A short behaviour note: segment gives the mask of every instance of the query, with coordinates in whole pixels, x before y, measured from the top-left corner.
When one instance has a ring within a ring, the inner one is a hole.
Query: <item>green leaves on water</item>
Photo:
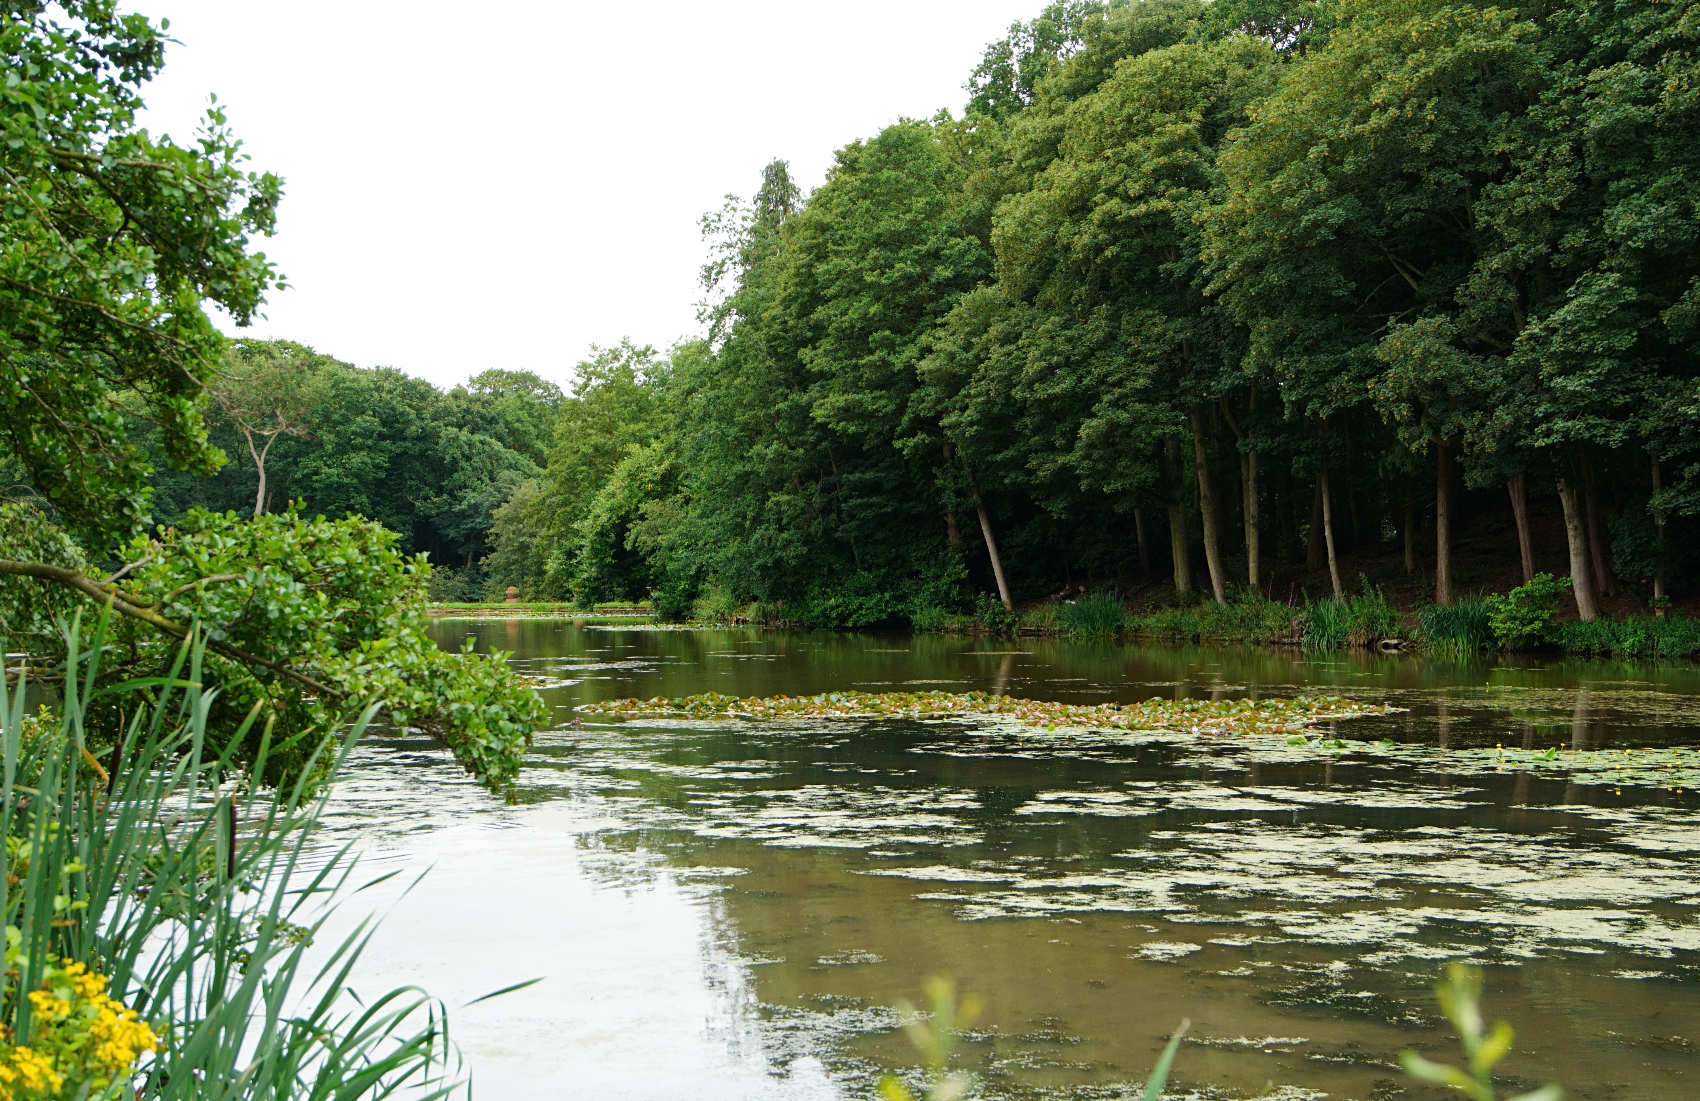
[[[1154,698],[1136,703],[1075,704],[996,695],[985,692],[903,692],[873,693],[842,691],[802,697],[784,696],[741,698],[714,692],[678,698],[618,699],[580,705],[581,713],[636,718],[734,719],[768,721],[891,718],[918,720],[992,716],[1050,729],[1060,728],[1187,732],[1202,734],[1301,734],[1319,722],[1393,713],[1401,709],[1387,705],[1327,696],[1223,700]]]

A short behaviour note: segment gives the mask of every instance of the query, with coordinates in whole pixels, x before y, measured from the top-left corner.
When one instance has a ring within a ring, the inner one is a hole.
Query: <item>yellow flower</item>
[[[70,1002],[57,996],[49,990],[36,990],[30,992],[28,996],[37,1014],[52,1020],[57,1020],[68,1015],[71,1009]]]
[[[49,1059],[25,1046],[20,1046],[13,1049],[11,1061],[21,1084],[27,1089],[36,1091],[57,1092],[63,1084],[63,1077],[55,1071]]]

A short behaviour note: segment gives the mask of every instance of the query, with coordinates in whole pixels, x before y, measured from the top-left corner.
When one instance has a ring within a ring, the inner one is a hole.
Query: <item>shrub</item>
[[[691,606],[691,617],[701,622],[728,623],[738,618],[742,611],[732,590],[723,582],[716,581],[706,585]]]
[[[1590,656],[1609,656],[1625,658],[1672,659],[1688,656],[1700,656],[1700,620],[1683,617],[1621,617],[1563,624],[1556,632],[1556,641],[1565,651]]]
[[[693,606],[692,586],[688,580],[675,575],[668,574],[651,594],[651,603],[657,617],[665,622],[674,623],[683,621],[691,614]]]
[[[1004,607],[997,597],[989,593],[982,593],[975,608],[974,615],[975,622],[982,628],[996,634],[1014,634],[1020,619],[1015,612]]]
[[[1557,607],[1559,598],[1571,588],[1569,578],[1560,580],[1547,573],[1538,573],[1531,580],[1503,595],[1492,595],[1486,598],[1489,622],[1495,638],[1502,647],[1513,650],[1534,648],[1552,644],[1557,638]]]

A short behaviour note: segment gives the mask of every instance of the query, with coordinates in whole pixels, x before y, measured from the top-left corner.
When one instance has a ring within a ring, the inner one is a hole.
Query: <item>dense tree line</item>
[[[1436,602],[1454,599],[1453,537],[1462,518],[1505,513],[1527,575],[1534,572],[1531,503],[1562,513],[1578,611],[1592,617],[1598,592],[1634,582],[1648,599],[1676,584],[1700,507],[1699,364],[1700,20],[1692,6],[1641,0],[1494,5],[1418,0],[1275,4],[1147,0],[1134,4],[1058,3],[989,48],[969,81],[965,114],[901,122],[841,150],[827,181],[805,200],[776,162],[755,197],[709,218],[707,339],[619,373],[589,374],[565,405],[578,415],[496,541],[523,586],[598,598],[710,590],[786,603],[818,621],[867,622],[993,590],[1006,602],[1082,579],[1164,569],[1178,591],[1267,587],[1272,562],[1308,556],[1343,591],[1342,553],[1402,534],[1408,557],[1432,564]]]
[[[1700,20],[1692,6],[1645,0],[1499,5],[1436,1],[1064,0],[990,45],[968,81],[964,113],[900,122],[840,150],[826,183],[805,198],[781,161],[766,166],[758,192],[705,218],[703,337],[662,354],[628,344],[593,351],[567,394],[526,373],[488,372],[447,395],[392,371],[360,371],[288,345],[242,345],[231,367],[242,399],[216,403],[213,439],[239,460],[219,476],[217,504],[265,509],[285,500],[376,517],[456,574],[460,596],[517,585],[528,597],[780,603],[803,620],[856,624],[966,606],[984,592],[1006,604],[1091,580],[1163,575],[1180,594],[1272,590],[1276,574],[1315,570],[1338,595],[1355,584],[1340,561],[1349,552],[1402,543],[1407,568],[1431,570],[1436,603],[1457,595],[1453,546],[1461,523],[1503,517],[1525,578],[1541,556],[1567,565],[1583,619],[1613,590],[1661,603],[1692,571],[1700,525],[1700,305]],[[1542,548],[1533,515],[1563,519],[1564,546]],[[161,486],[167,506],[208,491]]]

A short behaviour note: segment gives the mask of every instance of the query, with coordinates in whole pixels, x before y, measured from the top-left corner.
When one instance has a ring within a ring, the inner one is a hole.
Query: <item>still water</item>
[[[360,978],[372,990],[416,982],[444,1000],[479,1098],[866,1098],[879,1074],[917,1061],[888,1007],[940,973],[987,1005],[959,1052],[985,1098],[1100,1098],[1132,1094],[1182,1018],[1193,1023],[1170,1080],[1171,1096],[1195,1098],[1423,1098],[1443,1095],[1408,1085],[1396,1067],[1402,1046],[1456,1061],[1430,989],[1448,959],[1469,957],[1487,969],[1488,1011],[1518,1030],[1503,1081],[1526,1088],[1557,1078],[1579,1099],[1700,1097],[1700,803],[1681,777],[1657,784],[1503,766],[1494,747],[1623,749],[1700,742],[1700,669],[1558,662],[1439,664],[1415,658],[838,634],[610,629],[536,621],[440,621],[439,641],[509,651],[554,707],[557,727],[537,738],[515,807],[483,795],[429,742],[373,738],[335,794],[326,836],[357,841],[370,876],[397,873],[351,907],[383,912]],[[840,690],[985,690],[1074,702],[1329,692],[1396,704],[1403,713],[1339,723],[1322,749],[1262,741],[1056,732],[982,722],[574,720],[581,701],[716,691],[748,696]],[[534,977],[536,985],[472,1006],[478,995]]]

